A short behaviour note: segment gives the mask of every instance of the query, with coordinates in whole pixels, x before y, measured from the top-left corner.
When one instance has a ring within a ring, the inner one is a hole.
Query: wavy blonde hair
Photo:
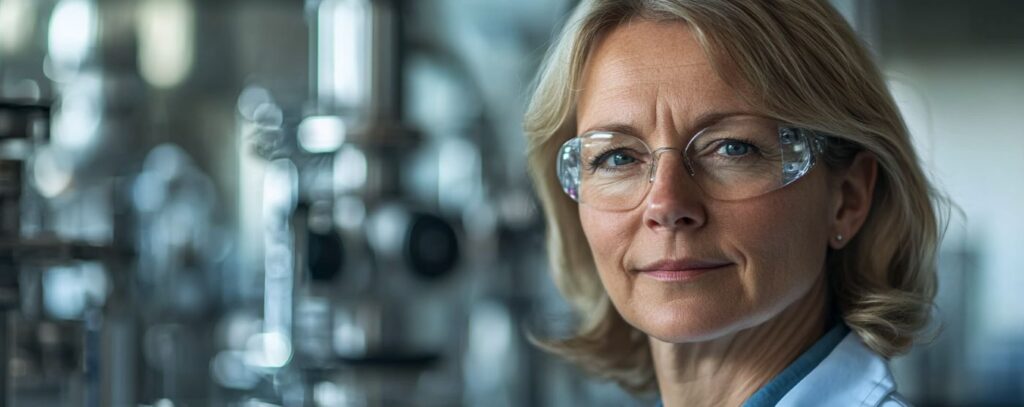
[[[921,168],[906,127],[876,65],[844,19],[823,0],[584,0],[575,10],[542,65],[525,118],[530,170],[546,215],[548,247],[554,281],[564,297],[571,303],[581,320],[573,337],[551,341],[538,341],[540,345],[635,393],[655,389],[655,377],[646,335],[625,322],[612,305],[601,284],[579,220],[577,204],[562,192],[555,174],[555,154],[562,143],[575,135],[575,104],[583,70],[592,45],[605,31],[633,19],[687,23],[718,72],[749,87],[740,90],[752,105],[785,122],[831,134],[841,141],[825,153],[825,163],[834,168],[850,161],[850,146],[873,153],[879,165],[871,212],[858,235],[842,250],[828,252],[826,261],[832,295],[846,324],[872,349],[886,358],[907,351],[928,322],[936,287],[934,259],[942,222],[938,215],[946,200],[932,188]]]

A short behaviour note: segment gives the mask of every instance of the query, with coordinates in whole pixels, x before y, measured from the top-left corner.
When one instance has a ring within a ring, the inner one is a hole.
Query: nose
[[[695,229],[701,227],[706,221],[706,212],[703,201],[703,193],[689,174],[682,156],[677,150],[661,151],[657,159],[653,181],[648,193],[644,216],[645,226],[654,230],[677,230],[683,228]]]

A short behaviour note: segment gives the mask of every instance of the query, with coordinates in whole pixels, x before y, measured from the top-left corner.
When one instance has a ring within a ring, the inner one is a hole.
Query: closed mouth
[[[636,270],[639,274],[661,281],[671,281],[675,282],[691,280],[709,272],[725,268],[732,265],[733,263],[724,261],[710,260],[680,259],[682,260],[664,260],[646,265]]]
[[[639,272],[686,272],[707,270],[719,268],[731,264],[730,262],[717,260],[681,259],[677,260],[661,260],[641,267],[636,270]]]

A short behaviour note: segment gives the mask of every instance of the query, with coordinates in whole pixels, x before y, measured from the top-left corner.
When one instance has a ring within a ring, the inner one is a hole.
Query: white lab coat
[[[776,406],[783,407],[828,406],[871,406],[893,407],[911,405],[897,393],[896,385],[886,360],[866,346],[855,332],[849,332],[837,346],[813,369],[788,392],[782,398]]]

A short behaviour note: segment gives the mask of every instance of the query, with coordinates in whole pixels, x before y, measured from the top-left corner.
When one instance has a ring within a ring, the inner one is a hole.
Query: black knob
[[[405,249],[407,263],[413,272],[425,278],[438,278],[450,272],[456,264],[459,256],[459,249],[456,233],[449,223],[436,215],[426,214],[416,214],[412,220]]]
[[[334,279],[341,271],[344,261],[344,252],[342,239],[334,229],[321,233],[310,231],[307,236],[307,243],[308,265],[312,281],[324,282],[328,282]]]

